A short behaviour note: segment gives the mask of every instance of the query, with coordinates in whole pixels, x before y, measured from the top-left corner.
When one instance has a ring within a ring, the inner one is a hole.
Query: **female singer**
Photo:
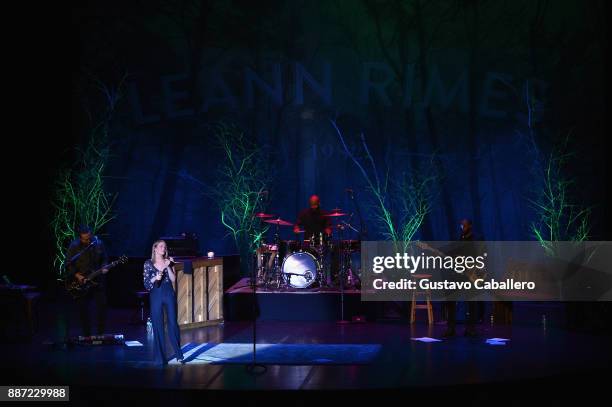
[[[165,335],[163,309],[165,308],[168,325],[168,333],[171,344],[174,349],[176,358],[180,363],[184,363],[182,351],[180,345],[180,332],[177,321],[177,308],[176,295],[172,283],[176,281],[176,276],[173,266],[174,260],[168,256],[166,243],[162,240],[158,240],[153,244],[152,249],[151,259],[144,262],[144,286],[150,293],[150,310],[154,335],[155,362],[164,365],[168,363],[165,354]]]

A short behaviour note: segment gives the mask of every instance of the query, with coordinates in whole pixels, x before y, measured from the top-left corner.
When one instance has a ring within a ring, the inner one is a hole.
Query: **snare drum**
[[[263,253],[268,253],[277,252],[278,250],[278,246],[275,244],[262,244],[260,247],[260,252]]]

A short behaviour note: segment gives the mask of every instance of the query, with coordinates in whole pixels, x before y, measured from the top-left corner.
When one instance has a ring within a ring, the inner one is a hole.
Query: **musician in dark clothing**
[[[80,237],[72,241],[67,251],[67,267],[68,275],[73,277],[80,282],[85,282],[88,274],[98,269],[109,262],[104,245],[100,239],[93,235],[91,229],[87,226],[81,226],[78,231]],[[94,287],[84,296],[76,300],[76,306],[79,312],[82,330],[84,336],[91,336],[91,316],[95,314],[96,322],[96,333],[99,335],[104,333],[106,318],[106,289],[105,275],[109,269],[103,269],[101,274],[94,281],[99,284]]]
[[[480,301],[467,301],[468,312],[466,324],[465,336],[469,336],[473,337],[478,335],[475,325],[479,319],[482,319],[482,315],[484,311],[484,304]],[[456,301],[447,301],[444,303],[447,313],[447,331],[442,335],[445,337],[451,337],[455,335],[456,323]],[[464,219],[460,222],[461,234],[458,241],[481,241],[481,238],[476,238],[474,232],[473,233],[472,221],[468,219]]]
[[[309,240],[311,245],[321,245],[328,241],[332,233],[332,227],[330,218],[325,216],[326,212],[320,208],[320,198],[316,195],[312,195],[309,199],[309,208],[304,209],[299,213],[298,218],[294,226],[294,233],[300,233],[300,228],[304,229],[304,241]],[[339,258],[338,249],[336,247],[331,253],[331,263],[329,267],[324,267],[325,280],[323,284],[331,285],[332,275],[338,275],[339,267]]]
[[[294,226],[294,233],[300,233],[300,228],[303,228],[305,233],[304,238],[308,240],[313,238],[317,239],[324,234],[325,236],[329,237],[332,232],[330,217],[324,217],[325,213],[320,209],[320,198],[316,195],[312,195],[309,199],[309,208],[304,209],[299,213],[298,218]]]

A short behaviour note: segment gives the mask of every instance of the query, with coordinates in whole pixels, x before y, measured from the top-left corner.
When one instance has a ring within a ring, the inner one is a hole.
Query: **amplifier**
[[[158,239],[166,241],[169,255],[175,257],[192,257],[199,256],[199,250],[198,239],[195,233],[183,233],[178,236],[169,236],[161,237]]]

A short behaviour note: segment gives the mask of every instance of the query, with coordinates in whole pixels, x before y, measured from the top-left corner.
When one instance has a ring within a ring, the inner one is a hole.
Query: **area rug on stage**
[[[366,364],[371,362],[380,351],[381,345],[375,344],[257,344],[256,351],[257,363],[268,364],[287,364],[298,365],[321,364]],[[188,343],[182,347],[185,360],[188,364],[244,364],[253,361],[253,345],[249,343],[204,343],[200,344],[194,343]],[[168,364],[178,364],[177,359],[172,359]]]

